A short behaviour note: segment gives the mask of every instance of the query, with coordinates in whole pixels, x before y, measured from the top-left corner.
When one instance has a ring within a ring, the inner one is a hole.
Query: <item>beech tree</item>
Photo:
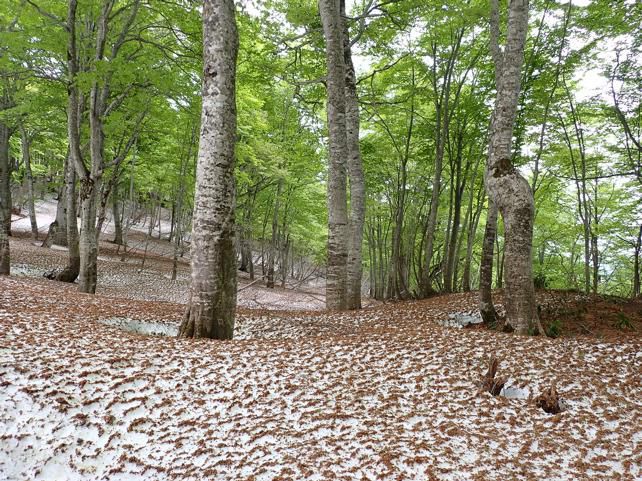
[[[348,220],[346,188],[347,188],[346,160],[348,155],[348,143],[346,127],[346,85],[345,81],[346,73],[344,54],[343,32],[339,0],[319,0],[319,8],[326,42],[327,86],[328,97],[327,112],[329,138],[328,197],[328,247],[326,301],[327,309],[346,309],[347,303]]]
[[[359,308],[362,279],[373,297],[402,299],[481,288],[484,318],[493,320],[492,287],[511,286],[515,237],[528,238],[507,219],[528,193],[515,174],[519,168],[531,186],[537,223],[531,223],[534,287],[568,288],[630,296],[639,291],[640,162],[639,55],[640,9],[621,4],[536,1],[531,3],[522,67],[506,66],[517,51],[507,44],[499,56],[497,80],[487,32],[488,13],[476,2],[364,2],[346,13],[347,4],[339,1],[312,2],[258,2],[237,14],[239,35],[236,166],[238,200],[235,255],[242,271],[288,290],[328,273],[328,307]],[[138,247],[154,246],[149,239],[162,237],[175,244],[171,276],[180,279],[180,258],[190,256],[195,170],[201,107],[202,17],[200,2],[7,0],[0,8],[0,209],[3,221],[0,237],[0,267],[7,273],[10,219],[24,227],[43,197],[59,201],[47,244],[69,244],[67,267],[48,276],[73,282],[82,271],[78,237],[83,235],[83,290],[93,291],[99,265],[92,261],[105,237],[99,230],[114,227],[118,253],[134,263]],[[483,159],[488,158],[501,176],[488,175],[490,200],[503,214],[496,224],[494,209],[486,210]],[[603,90],[588,98],[582,74],[587,68],[603,75]],[[502,40],[515,29],[517,4],[505,2],[499,10],[512,26],[495,28]],[[489,126],[496,81],[506,114]],[[82,233],[78,233],[77,200],[84,204]],[[517,106],[512,135],[507,128],[515,101]],[[486,152],[492,127],[491,158]],[[132,229],[144,232],[142,244]],[[519,94],[513,93],[519,70]]]
[[[198,156],[192,232],[191,264],[192,272],[189,300],[185,316],[179,330],[179,337],[205,337],[219,339],[229,339],[233,337],[236,296],[235,209],[235,182],[234,177],[236,130],[236,61],[239,46],[233,0],[212,0],[204,3],[203,14],[204,47],[203,52],[204,57],[200,146]]]
[[[491,122],[487,167],[485,180],[488,193],[503,218],[505,233],[506,288],[505,292],[506,324],[511,326],[517,332],[523,334],[536,330],[543,333],[537,312],[532,272],[532,249],[534,206],[533,194],[529,184],[514,165],[511,158],[513,131],[520,92],[521,70],[528,27],[528,0],[513,0],[509,2],[506,39],[503,51],[500,47],[500,13],[498,0],[491,0],[491,49],[495,70],[496,100]]]

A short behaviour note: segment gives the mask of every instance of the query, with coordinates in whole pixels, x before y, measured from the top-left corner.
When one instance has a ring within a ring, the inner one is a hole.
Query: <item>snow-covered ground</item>
[[[181,258],[178,265],[177,280],[171,281],[173,246],[166,241],[157,239],[158,230],[147,240],[147,228],[142,221],[131,226],[129,241],[132,255],[122,256],[122,250],[107,241],[113,238],[113,223],[108,212],[101,239],[100,254],[101,268],[98,273],[98,292],[132,299],[168,301],[183,303],[187,302],[189,282],[189,259]],[[267,289],[261,282],[251,283],[246,273],[239,273],[238,305],[245,307],[261,309],[265,308],[285,310],[319,310],[325,308],[324,286],[315,283],[302,289],[281,288]],[[51,199],[36,201],[36,212],[41,241],[13,241],[19,246],[12,256],[12,275],[42,277],[43,273],[66,266],[66,249],[55,245],[53,249],[42,249],[40,246],[51,222],[56,218],[56,202]],[[12,228],[17,232],[30,233],[30,221],[24,210],[20,216],[12,215]],[[165,235],[171,230],[167,212],[161,223],[161,230]],[[147,255],[143,254],[147,243]]]
[[[25,238],[11,240],[13,267],[22,266],[23,276],[0,278],[0,480],[306,480],[642,480],[642,342],[636,333],[614,340],[585,337],[550,339],[518,336],[478,329],[455,329],[444,326],[475,311],[475,293],[437,297],[425,301],[384,304],[350,313],[281,310],[306,297],[290,290],[282,292],[286,306],[268,303],[261,309],[239,308],[233,341],[186,340],[160,334],[171,334],[181,320],[188,267],[182,263],[178,282],[168,279],[168,260],[152,255],[141,271],[139,257],[121,261],[107,242],[102,244],[98,295],[79,294],[75,286],[44,280],[37,273],[60,264],[66,252],[40,248]],[[503,359],[498,373],[510,378],[504,397],[478,392],[477,382],[491,353]],[[557,415],[546,414],[530,399],[555,382],[567,410]]]
[[[479,330],[453,329],[438,325],[449,309],[466,310],[472,296],[453,296],[445,306],[436,300],[378,307],[351,314],[309,313],[239,310],[234,342],[197,341],[137,334],[120,329],[114,319],[133,319],[163,326],[177,325],[182,305],[78,294],[72,286],[26,278],[3,278],[0,287],[0,479],[23,480],[291,479],[295,480],[412,479],[525,479],[640,479],[642,429],[640,371],[642,352],[639,340],[614,343],[580,338],[561,340],[522,337]],[[555,380],[568,410],[552,417],[527,399],[498,397],[477,393],[476,382],[491,351],[505,358],[499,371],[511,377],[510,384],[536,394]]]

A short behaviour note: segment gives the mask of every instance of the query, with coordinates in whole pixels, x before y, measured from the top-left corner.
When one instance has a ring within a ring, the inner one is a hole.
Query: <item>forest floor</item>
[[[140,251],[121,261],[112,245],[101,243],[98,295],[79,294],[74,286],[42,279],[42,272],[64,264],[64,250],[39,248],[20,232],[11,242],[13,276],[0,279],[0,479],[15,480],[413,480],[642,480],[642,302],[543,290],[537,296],[546,325],[555,321],[563,333],[559,338],[523,337],[478,327],[459,329],[442,325],[450,316],[475,313],[476,293],[455,294],[417,301],[371,305],[357,312],[322,312],[323,294],[317,289],[266,289],[243,279],[234,341],[187,340],[143,333],[173,334],[183,314],[188,273],[187,263],[180,264],[178,281],[170,281],[171,262],[159,241],[142,269]],[[503,396],[480,393],[477,385],[492,352],[502,359],[498,373],[509,378]],[[565,410],[552,416],[538,407],[532,399],[555,382]]]

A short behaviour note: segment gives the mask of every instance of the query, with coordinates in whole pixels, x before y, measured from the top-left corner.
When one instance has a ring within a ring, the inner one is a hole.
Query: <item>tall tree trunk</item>
[[[634,245],[634,256],[633,279],[633,286],[632,297],[634,298],[639,297],[641,293],[640,272],[640,256],[642,249],[642,225],[640,225],[636,241]]]
[[[496,98],[491,127],[486,178],[487,189],[503,218],[505,235],[506,279],[505,302],[507,323],[520,334],[535,332],[543,333],[536,309],[532,270],[532,248],[534,205],[533,195],[528,183],[513,165],[511,159],[512,136],[520,90],[520,73],[523,62],[524,48],[528,26],[528,0],[511,0],[509,7],[506,43],[503,53],[499,47],[499,9],[498,0],[492,0],[491,25],[491,49],[495,66]]]
[[[149,222],[145,239],[145,244],[143,257],[141,263],[141,269],[144,269],[145,264],[150,240],[152,236],[153,229],[156,223],[156,218],[157,214],[160,218],[160,212],[161,208],[160,201],[156,201],[154,196],[152,196],[150,202],[150,211]]]
[[[182,243],[183,233],[183,208],[186,186],[186,181],[188,166],[192,157],[192,151],[196,138],[196,126],[194,125],[191,130],[191,134],[187,152],[185,156],[181,160],[179,182],[177,197],[175,204],[175,209],[173,217],[175,226],[174,229],[174,244],[173,257],[172,280],[176,280],[177,276],[179,251]]]
[[[498,289],[503,289],[504,271],[504,266],[506,250],[505,247],[505,242],[503,246],[500,243],[499,236],[496,236],[496,262],[497,266],[496,273],[496,284]]]
[[[439,199],[441,191],[441,179],[443,166],[444,148],[443,133],[440,124],[442,120],[440,111],[442,107],[438,107],[436,116],[438,117],[437,128],[437,143],[432,186],[431,202],[429,207],[428,220],[424,243],[424,263],[422,273],[421,286],[421,292],[422,298],[430,295],[433,291],[431,276],[431,267],[433,258],[434,242],[439,206]]]
[[[464,270],[462,278],[462,289],[465,293],[471,290],[471,269],[473,249],[474,244],[484,199],[485,197],[485,189],[482,185],[478,192],[475,208],[473,212],[473,201],[475,185],[475,180],[477,176],[477,165],[475,168],[475,174],[471,182],[471,187],[468,210],[471,214],[470,217],[471,219],[468,224],[470,227],[466,230],[467,234],[467,240],[466,255],[464,263]]]
[[[444,272],[444,288],[445,292],[451,292],[456,289],[456,266],[459,256],[458,242],[460,238],[459,233],[461,218],[461,212],[463,195],[466,183],[467,168],[462,180],[461,164],[463,133],[462,133],[458,140],[456,163],[456,173],[454,185],[454,191],[453,219],[450,233]]]
[[[480,265],[479,298],[479,307],[482,318],[486,324],[494,324],[497,319],[497,314],[493,303],[492,296],[493,266],[493,255],[495,240],[497,232],[498,209],[490,197],[489,197],[486,223],[483,241]]]
[[[402,252],[403,232],[405,213],[407,174],[407,165],[406,160],[404,157],[401,162],[400,177],[398,184],[397,200],[395,208],[395,212],[394,227],[392,237],[392,245],[388,277],[389,277],[387,298],[405,299],[407,295],[402,280]]]
[[[68,262],[66,267],[56,276],[56,280],[64,282],[73,283],[78,277],[80,269],[80,261],[79,238],[76,213],[77,208],[76,203],[76,171],[71,164],[65,172],[65,190],[67,194],[65,211],[66,215],[65,223],[66,227],[66,237],[68,249]]]
[[[275,195],[272,216],[271,236],[268,254],[266,288],[274,288],[275,284],[275,267],[276,255],[279,248],[279,219],[280,203],[284,181],[281,177],[278,182],[277,189]]]
[[[33,175],[31,167],[31,140],[25,127],[21,125],[20,129],[21,137],[21,142],[22,158],[25,169],[25,178],[27,185],[28,196],[27,200],[28,204],[28,208],[32,239],[37,240],[39,235],[35,209],[34,188]]]
[[[328,198],[328,250],[326,294],[326,308],[331,309],[346,309],[347,303],[348,221],[346,183],[346,161],[348,153],[346,123],[345,73],[344,48],[342,37],[342,26],[339,0],[319,0],[319,6],[326,45],[327,85],[328,98],[327,105],[327,115],[329,131],[329,161],[327,194]]]
[[[253,240],[252,225],[252,217],[257,191],[257,187],[249,187],[247,194],[247,202],[243,213],[242,224],[240,228],[241,236],[241,266],[240,270],[244,272],[248,272],[250,276],[250,281],[254,280]]]
[[[79,239],[80,251],[80,258],[79,291],[86,293],[95,293],[97,285],[97,265],[98,249],[96,223],[98,193],[100,186],[91,176],[87,176],[80,179],[81,226]]]
[[[10,184],[9,147],[9,140],[11,135],[11,131],[7,125],[0,121],[0,275],[10,275],[10,251],[9,238],[11,234],[11,208],[12,206]]]
[[[123,250],[123,255],[120,261],[124,261],[126,254],[127,256],[129,230],[133,221],[135,211],[134,190],[134,178],[136,163],[136,155],[134,155],[131,164],[131,171],[129,181],[128,198],[124,204],[124,216],[125,223],[122,240]]]
[[[236,26],[233,0],[215,0],[203,4],[204,58],[201,134],[197,167],[191,247],[191,257],[192,277],[189,300],[185,316],[179,330],[179,337],[204,337],[229,340],[233,337],[237,284],[234,216],[235,206],[234,153],[236,134],[236,110],[235,87],[238,35]]]
[[[438,86],[437,62],[433,62],[432,75],[432,84],[435,101],[436,126],[435,131],[435,160],[432,184],[432,191],[427,224],[424,239],[424,262],[421,279],[420,292],[423,297],[430,295],[433,291],[431,275],[431,267],[434,254],[434,240],[437,227],[437,222],[441,189],[441,183],[445,145],[449,135],[449,127],[452,111],[450,102],[452,78],[464,31],[461,29],[456,32],[451,32],[454,43],[448,59],[442,86]],[[437,46],[433,43],[433,55],[437,57]],[[461,90],[457,90],[457,99]]]
[[[67,246],[67,203],[66,184],[65,180],[67,176],[67,170],[76,168],[71,164],[69,155],[67,155],[65,159],[63,171],[63,183],[59,191],[57,205],[55,221],[57,228],[53,236],[50,240],[50,244],[56,244],[62,246]]]
[[[108,111],[108,101],[111,90],[111,81],[114,71],[107,69],[102,77],[93,79],[89,95],[89,143],[91,164],[89,169],[85,166],[81,156],[77,155],[77,171],[80,181],[81,221],[80,244],[81,261],[79,281],[79,291],[89,293],[95,293],[97,281],[97,267],[98,247],[96,221],[99,195],[101,190],[105,166],[104,155],[104,139],[103,124]],[[116,3],[115,1],[102,2],[99,15],[96,20],[95,48],[92,63],[93,70],[97,70],[99,64],[107,60],[111,62],[115,60],[137,15],[141,0],[130,2],[127,16],[123,16],[122,29],[110,46],[108,58],[105,54],[110,22],[113,18],[112,11]],[[69,29],[68,65],[70,104],[72,95],[78,96],[77,88],[74,84],[78,70],[74,26],[74,32]],[[144,110],[128,142],[124,152],[121,152],[118,162],[122,161],[138,135],[140,123],[148,110]],[[75,22],[75,5],[73,6],[73,20],[67,22],[68,30]],[[76,4],[76,0],[71,0],[69,4],[68,17],[71,17],[72,3]],[[79,128],[80,121],[76,120],[76,128]]]
[[[114,191],[112,195],[112,212],[114,224],[114,238],[113,243],[118,245],[122,245],[123,241],[122,216],[121,201],[117,191]]]
[[[362,251],[364,222],[365,218],[365,182],[359,142],[359,136],[360,122],[355,70],[353,65],[348,27],[346,21],[345,0],[341,0],[341,10],[343,29],[344,62],[346,70],[345,85],[346,109],[346,127],[348,162],[348,172],[350,187],[349,249],[348,250],[347,281],[347,309],[361,309],[361,288],[363,272]]]

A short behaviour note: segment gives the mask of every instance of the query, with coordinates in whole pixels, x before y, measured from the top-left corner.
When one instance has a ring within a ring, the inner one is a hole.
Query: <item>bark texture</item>
[[[349,243],[347,271],[347,309],[361,309],[361,288],[363,272],[362,261],[362,255],[363,233],[365,217],[365,181],[359,141],[360,121],[355,69],[352,61],[351,46],[347,24],[345,20],[345,1],[341,0],[341,10],[343,29],[344,60],[346,72],[345,79],[346,114],[346,133],[348,160],[348,172],[350,188]]]
[[[486,186],[489,194],[502,216],[505,230],[505,260],[506,288],[505,295],[506,321],[517,333],[543,332],[537,315],[532,274],[532,244],[534,209],[533,195],[530,186],[513,165],[511,159],[512,137],[520,91],[521,70],[528,24],[528,0],[510,0],[506,41],[503,53],[499,48],[499,9],[498,0],[493,0],[491,18],[491,48],[495,65],[495,76],[497,95],[492,119],[486,176]]]
[[[327,86],[328,99],[327,104],[327,113],[329,132],[329,159],[327,196],[328,200],[328,245],[326,303],[327,309],[345,309],[347,305],[347,271],[348,249],[348,230],[346,161],[348,153],[346,127],[345,67],[342,23],[340,13],[340,0],[319,0],[319,6],[326,44]]]
[[[490,198],[489,202],[480,263],[479,304],[480,313],[485,323],[490,324],[494,324],[497,319],[497,314],[492,299],[493,260],[494,252],[494,246],[497,230],[498,211],[496,206]]]
[[[189,301],[184,319],[179,330],[179,337],[204,337],[220,339],[231,339],[233,335],[237,285],[236,268],[234,213],[235,206],[234,153],[236,134],[235,78],[238,41],[233,0],[216,0],[204,3],[203,14],[204,40],[204,56],[203,99],[199,153],[197,167],[191,247],[191,258],[192,276]]]
[[[633,278],[633,282],[632,297],[635,298],[640,297],[641,292],[640,271],[640,256],[642,249],[642,225],[640,225],[635,243],[634,244],[634,257]]]
[[[10,275],[10,253],[9,238],[11,230],[11,199],[9,161],[9,141],[11,134],[10,128],[0,121],[0,275]]]
[[[53,244],[64,246],[67,246],[67,237],[66,224],[67,212],[66,210],[67,206],[66,183],[61,186],[58,197],[55,222],[57,225],[57,231],[52,235],[51,233],[51,238],[49,247]],[[70,166],[69,155],[68,154],[64,165],[63,174],[66,179],[68,169],[74,167]]]
[[[68,250],[68,264],[56,279],[60,281],[72,283],[78,278],[80,267],[79,237],[76,213],[77,208],[76,193],[76,173],[73,168],[69,168],[65,174],[65,189],[68,195],[66,197],[66,235]]]
[[[33,175],[31,167],[31,140],[25,126],[20,126],[21,140],[22,158],[25,168],[25,179],[27,184],[28,196],[28,209],[30,221],[31,235],[34,240],[38,240],[38,229],[35,210],[34,187]]]

